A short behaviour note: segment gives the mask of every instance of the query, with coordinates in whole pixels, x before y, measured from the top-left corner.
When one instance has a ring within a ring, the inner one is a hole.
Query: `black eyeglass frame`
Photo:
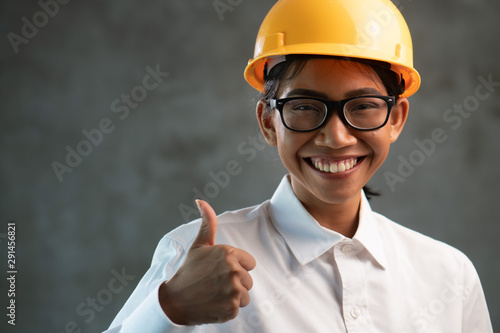
[[[340,117],[345,124],[354,129],[362,131],[370,131],[378,129],[386,125],[388,121],[391,111],[396,101],[396,97],[392,96],[376,95],[368,95],[364,96],[357,96],[338,101],[332,101],[309,97],[292,97],[280,99],[270,99],[270,105],[272,109],[276,108],[279,112],[283,125],[289,130],[297,132],[309,132],[317,130],[323,126],[332,113],[332,109],[340,110],[343,112],[339,112]],[[313,100],[323,103],[327,109],[324,117],[320,124],[314,128],[305,130],[301,130],[290,128],[285,122],[283,114],[283,106],[290,100],[306,99]],[[387,114],[385,120],[382,125],[372,128],[359,128],[351,124],[346,117],[344,108],[346,103],[353,100],[362,98],[378,98],[384,100],[387,105]]]

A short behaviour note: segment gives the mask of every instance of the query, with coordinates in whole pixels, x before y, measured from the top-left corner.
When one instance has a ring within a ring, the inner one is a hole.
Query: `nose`
[[[352,129],[346,125],[337,112],[336,112],[327,119],[325,124],[322,126],[314,139],[314,143],[319,146],[323,146],[328,147],[334,149],[339,149],[350,146],[355,145],[357,141],[356,137],[352,133],[353,129]]]

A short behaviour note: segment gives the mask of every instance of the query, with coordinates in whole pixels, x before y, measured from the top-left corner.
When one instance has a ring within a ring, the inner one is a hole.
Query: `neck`
[[[327,209],[317,210],[306,207],[311,214],[318,222],[318,223],[324,227],[337,232],[347,237],[352,238],[357,231],[359,219],[359,207],[360,201],[351,200],[350,205],[345,204],[343,205],[331,205]]]
[[[324,227],[339,233],[347,237],[352,238],[357,231],[359,219],[359,212],[361,200],[361,192],[344,202],[340,203],[329,203],[317,200],[312,201],[300,200],[306,209],[316,220],[320,225]]]

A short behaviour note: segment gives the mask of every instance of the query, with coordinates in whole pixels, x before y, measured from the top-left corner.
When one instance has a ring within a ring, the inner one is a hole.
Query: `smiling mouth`
[[[313,167],[318,170],[327,173],[340,173],[345,172],[353,168],[360,162],[364,159],[364,155],[363,157],[351,158],[343,160],[333,161],[320,158],[305,158],[306,162]]]

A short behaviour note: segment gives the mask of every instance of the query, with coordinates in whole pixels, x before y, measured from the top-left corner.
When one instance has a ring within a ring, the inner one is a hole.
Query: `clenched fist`
[[[248,305],[250,301],[249,291],[252,287],[253,281],[249,273],[256,265],[255,259],[246,251],[227,245],[214,245],[218,222],[216,214],[209,204],[200,200],[196,200],[202,219],[202,223],[197,236],[189,250],[183,263],[174,276],[160,286],[160,303],[167,316],[175,323],[181,325],[196,325],[225,322],[236,317],[240,308]]]

